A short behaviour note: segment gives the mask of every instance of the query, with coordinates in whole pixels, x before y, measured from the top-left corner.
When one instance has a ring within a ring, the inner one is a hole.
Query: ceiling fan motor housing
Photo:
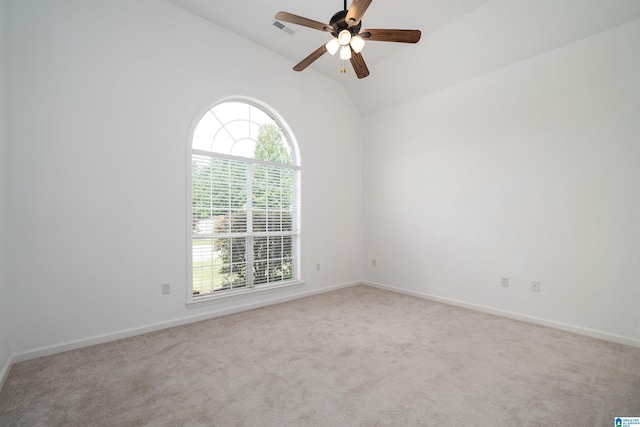
[[[344,30],[348,30],[352,36],[358,35],[362,25],[362,20],[356,25],[349,27],[348,23],[345,20],[348,10],[341,10],[333,15],[330,21],[330,25],[334,30],[330,33],[337,38],[340,32]]]

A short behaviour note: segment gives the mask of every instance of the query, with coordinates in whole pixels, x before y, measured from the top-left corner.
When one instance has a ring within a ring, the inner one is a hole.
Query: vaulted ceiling
[[[418,45],[368,41],[362,53],[371,73],[368,77],[358,80],[349,65],[347,74],[339,74],[340,60],[336,56],[324,55],[302,72],[318,72],[342,84],[363,116],[396,104],[424,95],[549,51],[640,17],[640,1],[635,0],[373,0],[363,18],[363,28],[420,29],[423,35]],[[285,22],[286,31],[274,25],[277,11],[284,11],[327,23],[335,12],[343,9],[343,0],[166,0],[176,6],[254,42],[282,56],[283,72],[296,73],[290,68],[327,41],[332,37],[327,33]]]

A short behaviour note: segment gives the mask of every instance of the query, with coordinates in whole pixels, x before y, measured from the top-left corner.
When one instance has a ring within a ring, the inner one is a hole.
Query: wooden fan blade
[[[358,79],[361,79],[368,76],[370,73],[363,58],[361,54],[356,52],[352,50],[352,55],[350,60],[355,72]]]
[[[277,20],[291,23],[315,29],[322,31],[332,32],[333,28],[326,24],[296,15],[286,12],[280,11],[274,16]]]
[[[326,46],[324,44],[309,55],[299,63],[292,68],[296,71],[301,71],[308,67],[312,63],[322,56],[323,54],[327,52]]]
[[[376,41],[393,42],[412,43],[416,43],[420,40],[421,34],[421,30],[408,30],[386,29],[368,29],[361,32],[359,35],[367,40]]]
[[[345,22],[351,27],[359,24],[363,15],[364,15],[372,0],[353,0],[351,5],[345,18]]]

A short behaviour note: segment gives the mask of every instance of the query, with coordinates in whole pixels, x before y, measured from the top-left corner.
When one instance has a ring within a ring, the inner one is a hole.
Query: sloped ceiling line
[[[363,19],[364,26],[372,28],[414,28],[423,31],[422,40],[416,45],[368,42],[362,53],[372,74],[365,79],[358,80],[350,68],[346,75],[338,73],[339,59],[326,54],[303,72],[317,72],[342,84],[363,117],[393,105],[422,96],[486,73],[560,47],[597,33],[640,18],[640,0],[397,0],[393,2],[378,0],[371,3]],[[254,1],[250,0],[166,0],[170,3],[266,48],[291,61],[291,67],[328,40],[326,33],[303,27],[292,29],[296,32],[292,35],[274,27],[275,14],[282,10],[322,22],[328,22],[331,16],[342,8],[342,2],[331,0],[304,2],[293,0]]]

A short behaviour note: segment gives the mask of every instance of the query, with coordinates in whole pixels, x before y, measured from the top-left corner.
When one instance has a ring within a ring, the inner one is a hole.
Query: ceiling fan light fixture
[[[351,53],[351,49],[349,45],[345,45],[347,46],[341,46],[340,51],[340,59],[343,60],[347,60],[351,59],[352,54]]]
[[[360,53],[364,47],[365,43],[365,41],[361,36],[357,35],[353,37],[352,37],[350,41],[350,44],[353,49],[356,53]]]
[[[331,34],[333,39],[320,46],[292,68],[296,71],[301,72],[327,52],[333,55],[339,50],[341,62],[340,73],[346,73],[346,63],[349,59],[358,79],[366,78],[370,73],[367,66],[360,52],[364,49],[365,41],[408,43],[416,44],[420,39],[421,35],[420,30],[389,29],[366,29],[361,32],[362,18],[372,0],[351,0],[351,7],[347,10],[347,0],[344,0],[344,8],[333,15],[328,24],[282,11],[278,12],[275,16],[279,29],[282,22],[295,24]]]
[[[326,44],[326,48],[328,52],[332,55],[336,53],[340,46],[340,42],[337,38],[333,38]]]
[[[338,38],[339,42],[342,46],[346,46],[350,44],[349,43],[351,39],[351,33],[347,30],[343,30],[339,33]]]

